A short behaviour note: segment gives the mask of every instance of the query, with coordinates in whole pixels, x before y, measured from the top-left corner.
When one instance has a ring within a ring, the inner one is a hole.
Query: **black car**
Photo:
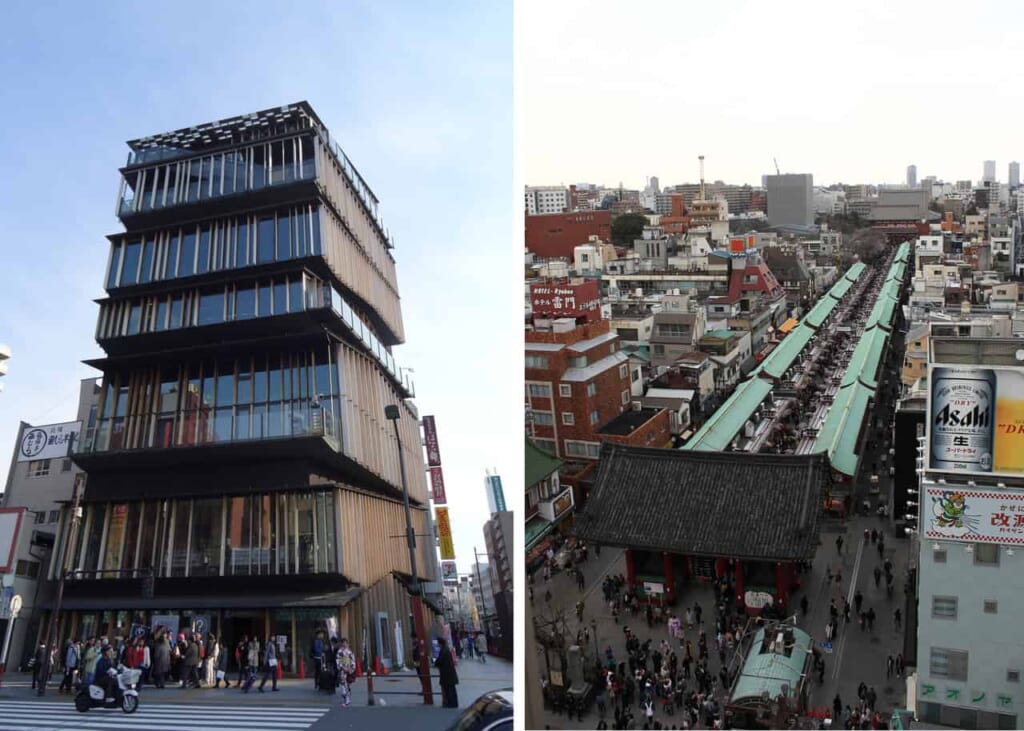
[[[460,714],[452,724],[448,727],[447,731],[512,731],[514,710],[513,699],[513,690],[508,688],[488,692],[482,695]]]

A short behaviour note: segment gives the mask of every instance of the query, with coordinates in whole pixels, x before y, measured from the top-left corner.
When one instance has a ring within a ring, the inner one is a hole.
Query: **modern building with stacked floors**
[[[125,231],[109,236],[104,299],[100,299],[96,339],[106,356],[87,362],[103,374],[95,424],[75,447],[74,462],[88,474],[78,521],[67,506],[61,514],[55,558],[71,540],[58,637],[120,636],[162,625],[209,629],[231,644],[245,634],[275,637],[285,672],[296,671],[318,629],[346,637],[386,665],[410,664],[411,655],[410,571],[399,459],[404,459],[415,535],[433,535],[413,387],[391,352],[405,338],[391,241],[381,222],[373,193],[308,103],[302,102],[131,141],[116,208]],[[419,539],[416,563],[421,582],[438,581],[433,540]],[[430,596],[423,610],[427,631],[437,630]],[[398,435],[384,410],[391,403],[399,406]],[[61,561],[54,560],[48,578],[58,579]]]

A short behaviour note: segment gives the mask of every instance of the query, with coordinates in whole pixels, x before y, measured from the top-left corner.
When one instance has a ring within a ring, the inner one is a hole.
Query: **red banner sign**
[[[443,474],[441,467],[429,467],[432,496],[435,504],[447,504]]]
[[[427,455],[427,462],[429,466],[433,467],[441,465],[438,440],[436,429],[435,421],[433,416],[423,416],[423,422],[424,440],[426,445]]]

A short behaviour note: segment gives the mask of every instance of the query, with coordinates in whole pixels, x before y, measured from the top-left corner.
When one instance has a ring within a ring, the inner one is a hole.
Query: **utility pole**
[[[44,695],[51,664],[54,647],[57,641],[57,634],[65,584],[68,568],[67,564],[71,556],[71,548],[76,542],[77,533],[81,516],[81,502],[85,488],[86,476],[82,471],[75,475],[72,497],[70,527],[63,548],[54,607],[50,615],[45,636],[47,650],[44,656],[43,666],[40,673],[40,683],[37,693],[38,697]],[[73,436],[69,443],[68,455],[72,453],[75,439]]]
[[[414,629],[419,652],[420,664],[419,672],[422,688],[424,705],[433,705],[429,660],[430,654],[426,647],[426,630],[423,619],[422,586],[419,580],[415,553],[416,549],[415,531],[412,524],[406,472],[398,427],[400,413],[398,405],[386,405],[385,410],[386,419],[392,422],[397,443],[402,487],[411,578],[409,590],[411,595]]]

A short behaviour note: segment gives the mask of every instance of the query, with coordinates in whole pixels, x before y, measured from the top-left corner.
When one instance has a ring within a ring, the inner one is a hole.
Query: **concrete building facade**
[[[784,174],[766,176],[767,191],[768,219],[772,226],[794,225],[809,226],[814,223],[813,188],[813,176],[809,174]]]

